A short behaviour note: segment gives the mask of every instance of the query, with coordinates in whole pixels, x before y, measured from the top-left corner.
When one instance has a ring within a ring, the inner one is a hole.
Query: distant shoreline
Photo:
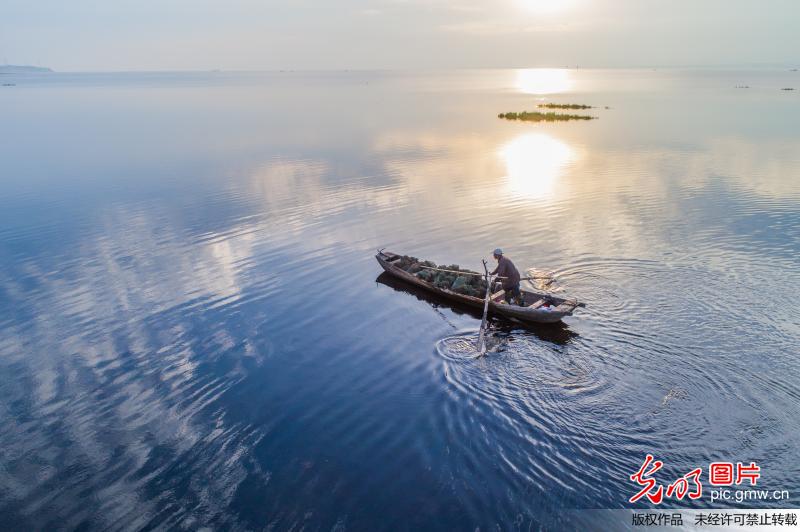
[[[50,73],[55,72],[51,69],[46,67],[42,67],[26,65],[0,65],[0,74],[13,74],[36,73]]]
[[[188,74],[208,73],[221,74],[300,73],[335,73],[348,72],[353,73],[376,72],[393,73],[439,71],[453,72],[464,71],[531,70],[576,70],[570,67],[488,67],[435,69],[423,68],[276,68],[234,69],[204,68],[192,69],[136,69],[86,70],[82,69],[56,70],[46,67],[27,65],[0,65],[0,74],[37,73],[84,74]],[[664,66],[658,67],[638,66],[616,67],[583,67],[579,70],[590,71],[698,71],[723,71],[736,72],[759,71],[797,72],[798,68],[790,66],[776,65],[724,65],[720,66]]]

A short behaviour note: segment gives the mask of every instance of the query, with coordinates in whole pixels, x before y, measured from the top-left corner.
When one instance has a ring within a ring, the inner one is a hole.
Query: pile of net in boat
[[[484,298],[486,291],[486,282],[482,275],[478,275],[473,270],[462,269],[457,265],[440,266],[430,261],[421,261],[415,257],[402,256],[395,264],[402,269],[414,275],[424,281],[431,283],[438,288],[450,290],[454,292],[475,297]],[[430,268],[436,268],[440,270],[451,270],[449,271],[440,271]]]

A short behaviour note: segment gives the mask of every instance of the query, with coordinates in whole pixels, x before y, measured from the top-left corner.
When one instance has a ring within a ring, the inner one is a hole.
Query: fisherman
[[[501,279],[502,287],[505,292],[504,296],[506,303],[510,303],[512,297],[519,300],[521,295],[520,288],[520,275],[517,269],[511,260],[504,256],[502,249],[498,248],[493,251],[494,258],[498,261],[498,266],[490,275],[498,275]]]

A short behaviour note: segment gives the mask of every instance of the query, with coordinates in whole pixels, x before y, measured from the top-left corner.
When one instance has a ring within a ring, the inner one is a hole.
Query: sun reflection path
[[[514,195],[532,199],[545,199],[553,195],[558,178],[568,164],[575,160],[576,154],[574,150],[563,142],[543,133],[528,133],[514,139],[501,148],[499,154],[505,163],[507,173],[506,177],[508,190]]]
[[[571,77],[571,71],[564,69],[522,69],[517,71],[516,78],[516,86],[519,91],[526,94],[552,94],[570,91],[573,86],[573,81]]]

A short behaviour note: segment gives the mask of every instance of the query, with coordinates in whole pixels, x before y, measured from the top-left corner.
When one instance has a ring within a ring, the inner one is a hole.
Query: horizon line
[[[351,67],[257,68],[249,69],[227,68],[195,68],[191,69],[173,68],[141,69],[76,69],[58,70],[52,67],[27,64],[0,64],[0,71],[4,68],[30,68],[49,69],[49,72],[26,72],[33,74],[114,74],[139,73],[143,74],[152,73],[276,73],[311,72],[364,72],[441,71],[490,70],[517,70],[540,69],[577,70],[634,70],[683,69],[687,70],[702,69],[724,69],[745,68],[784,69],[795,70],[800,64],[784,63],[719,63],[717,64],[677,64],[655,65],[599,66],[562,65],[500,66],[443,67],[428,66],[424,67]]]

